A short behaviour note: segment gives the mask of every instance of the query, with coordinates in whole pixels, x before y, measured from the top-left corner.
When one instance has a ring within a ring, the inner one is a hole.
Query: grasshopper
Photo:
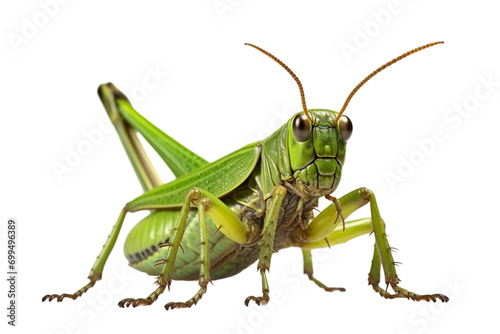
[[[300,247],[303,255],[304,272],[310,280],[326,291],[346,291],[342,288],[327,286],[314,277],[311,250],[340,244],[365,234],[373,234],[376,239],[368,281],[375,291],[385,298],[405,298],[417,301],[449,301],[444,294],[417,294],[401,287],[390,247],[374,193],[366,188],[359,188],[337,199],[331,195],[339,184],[346,153],[346,143],[354,130],[350,119],[343,114],[350,100],[360,87],[385,68],[414,53],[441,43],[435,42],[414,49],[388,62],[371,73],[353,89],[339,112],[323,109],[307,109],[302,85],[296,75],[279,59],[255,45],[247,44],[278,62],[298,83],[303,109],[266,139],[248,145],[212,163],[206,161],[167,135],[133,109],[129,100],[111,83],[99,86],[98,93],[121,140],[129,159],[144,190],[144,194],[125,204],[88,277],[91,282],[72,294],[55,294],[43,296],[42,301],[77,299],[101,279],[104,266],[113,248],[127,213],[150,209],[150,214],[133,228],[126,239],[124,251],[131,267],[156,277],[157,288],[145,298],[125,298],[117,304],[121,307],[151,305],[166,289],[170,289],[172,280],[198,280],[199,290],[187,302],[170,302],[165,305],[166,309],[190,307],[198,302],[206,292],[208,284],[215,280],[235,275],[256,262],[262,281],[262,296],[245,298],[246,306],[251,300],[262,306],[270,301],[267,277],[273,252],[290,247]],[[162,183],[137,136],[137,131],[143,136],[171,169],[176,179],[166,184]],[[350,214],[369,203],[371,214],[369,218],[345,221]],[[322,196],[332,203],[314,218],[313,210]],[[384,273],[386,288],[380,286],[381,267]],[[390,285],[394,293],[386,291]]]

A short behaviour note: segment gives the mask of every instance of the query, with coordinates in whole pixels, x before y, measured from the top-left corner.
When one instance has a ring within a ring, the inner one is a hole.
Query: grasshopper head
[[[336,123],[337,112],[324,109],[307,110],[309,117],[302,111],[293,116],[288,123],[288,155],[293,177],[289,182],[303,195],[325,195],[333,192],[339,183],[343,164],[345,159],[346,143],[351,135],[353,129],[352,124],[347,116],[341,116]]]
[[[299,88],[303,111],[296,114],[287,124],[286,145],[276,143],[271,151],[282,150],[285,146],[288,151],[278,153],[274,151],[275,159],[282,163],[279,167],[281,174],[281,179],[286,181],[301,195],[323,196],[333,192],[340,181],[342,166],[344,162],[346,142],[352,133],[352,123],[343,113],[355,93],[370,79],[381,71],[411,54],[444,42],[433,42],[413,49],[395,58],[381,66],[371,73],[352,90],[339,113],[330,110],[322,109],[307,109],[303,87],[297,76],[280,60],[268,52],[252,44],[246,44],[260,51],[278,63],[293,77]],[[280,133],[282,128],[275,133]],[[269,138],[274,139],[274,135]]]

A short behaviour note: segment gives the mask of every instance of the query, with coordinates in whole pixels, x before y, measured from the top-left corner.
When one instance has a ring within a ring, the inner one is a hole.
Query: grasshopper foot
[[[250,296],[246,298],[245,303],[246,306],[248,306],[251,300],[255,301],[256,304],[260,306],[261,305],[267,305],[270,299],[268,290],[264,290],[263,292],[263,296],[259,297]]]
[[[118,303],[118,306],[122,308],[131,306],[135,308],[135,307],[140,306],[146,306],[150,305],[155,301],[153,300],[141,298],[137,299],[129,298],[127,298],[122,300]]]
[[[118,303],[118,306],[122,308],[131,306],[135,308],[135,307],[140,306],[146,306],[150,305],[156,301],[161,293],[165,290],[165,285],[160,285],[157,289],[146,298],[140,298],[136,299],[132,298],[126,298],[122,300]]]
[[[398,286],[397,283],[392,282],[390,284],[392,288],[396,293],[394,294],[388,293],[387,290],[382,289],[379,285],[379,282],[374,279],[369,275],[369,285],[372,285],[373,289],[377,292],[383,297],[387,299],[404,298],[415,301],[425,301],[429,302],[431,301],[435,302],[440,299],[443,302],[448,302],[449,298],[445,295],[441,294],[430,294],[420,295],[410,291]]]
[[[307,274],[308,278],[321,288],[328,292],[338,291],[343,292],[347,291],[346,290],[345,288],[341,287],[329,287],[324,284],[315,278],[314,277],[312,274]]]
[[[60,302],[65,298],[69,298],[75,300],[78,296],[75,294],[64,294],[60,295],[56,294],[51,294],[53,295],[47,294],[49,295],[45,295],[42,299],[42,302],[47,300],[49,302],[55,299],[59,302]]]
[[[172,302],[168,303],[164,306],[167,311],[171,309],[180,308],[188,308],[197,303],[193,302],[187,301],[189,302]]]
[[[200,286],[200,290],[190,299],[186,302],[172,302],[168,303],[164,306],[167,311],[170,309],[179,308],[189,308],[192,306],[197,304],[197,303],[207,291],[207,286],[208,282],[212,282],[207,278],[201,278],[199,282]]]
[[[391,286],[397,294],[399,296],[416,301],[420,301],[424,300],[428,302],[431,301],[436,302],[437,298],[443,302],[448,302],[449,298],[445,295],[441,294],[430,294],[420,295],[413,292],[407,290],[396,285]]]
[[[57,300],[57,302],[61,302],[64,298],[68,298],[74,300],[79,297],[88,290],[95,285],[96,281],[101,278],[99,276],[98,278],[94,278],[90,279],[90,282],[82,288],[72,294],[67,294],[65,293],[60,295],[58,294],[49,294],[45,295],[42,299],[42,302],[47,301]]]
[[[193,305],[188,305],[187,303],[179,302],[172,302],[168,303],[164,306],[167,311],[170,309],[181,308],[188,308],[192,306]]]

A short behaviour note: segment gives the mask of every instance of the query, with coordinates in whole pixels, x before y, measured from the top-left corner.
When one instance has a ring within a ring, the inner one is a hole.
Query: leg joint
[[[363,199],[370,201],[374,195],[374,194],[370,189],[364,188],[360,188],[360,192]]]
[[[287,190],[284,186],[280,185],[276,185],[273,189],[271,195],[272,196],[273,196],[279,193],[284,196],[287,192]]]
[[[209,198],[205,196],[203,196],[203,190],[200,188],[194,187],[189,190],[187,197],[188,196],[189,198],[191,203],[196,206],[198,207],[203,204],[205,211],[206,211],[211,207],[211,203]]]
[[[193,204],[197,204],[194,202],[200,199],[202,194],[202,190],[200,188],[194,187],[189,190],[187,195],[190,199],[190,200]]]

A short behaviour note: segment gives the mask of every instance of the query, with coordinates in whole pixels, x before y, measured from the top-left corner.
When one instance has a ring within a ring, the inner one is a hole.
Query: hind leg
[[[79,297],[84,293],[94,286],[97,281],[101,279],[104,266],[115,244],[123,223],[127,210],[124,208],[121,212],[116,223],[113,228],[104,245],[93,266],[88,277],[90,281],[89,283],[74,293],[72,294],[50,294],[46,295],[42,298],[42,302],[46,300],[51,301],[55,299],[59,302],[66,298],[75,299]]]

